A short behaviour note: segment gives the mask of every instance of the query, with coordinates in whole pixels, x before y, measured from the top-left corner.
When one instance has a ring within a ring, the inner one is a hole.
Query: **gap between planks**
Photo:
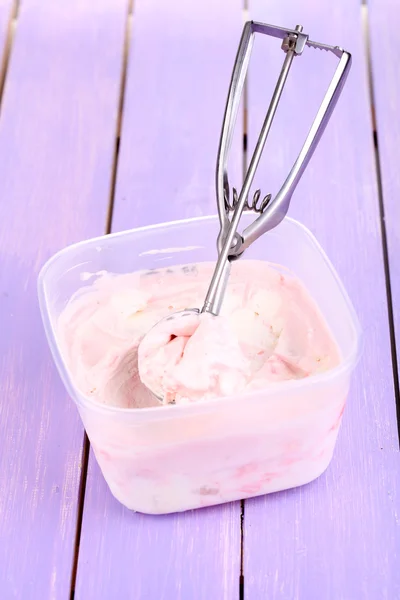
[[[243,88],[243,102],[242,125],[243,136],[242,145],[242,181],[244,181],[248,165],[248,84],[248,78],[246,77]],[[244,558],[245,536],[245,500],[241,500],[240,523],[240,563],[239,586],[239,600],[244,600],[244,592],[245,588],[244,581]],[[248,0],[243,0],[243,26],[249,19],[249,11]]]
[[[112,178],[111,182],[109,206],[106,228],[106,233],[109,234],[112,228],[112,220],[114,204],[119,155],[120,143],[122,128],[126,85],[128,64],[132,35],[133,13],[133,8],[134,0],[129,0],[124,45],[123,62],[121,78],[118,113],[117,125],[115,141],[114,158],[112,170]]]
[[[81,460],[81,474],[78,494],[77,513],[77,517],[74,548],[74,552],[72,566],[70,592],[70,600],[73,600],[75,595],[75,588],[78,566],[79,549],[82,525],[87,476],[89,458],[90,444],[86,432],[84,433]]]
[[[121,77],[118,104],[118,113],[117,118],[112,169],[108,210],[105,227],[105,234],[109,234],[111,231],[117,173],[118,165],[120,142],[123,117],[129,53],[132,35],[133,9],[134,0],[129,0],[126,18]],[[84,510],[86,488],[90,449],[90,443],[85,431],[83,439],[81,466],[81,473],[78,496],[78,505],[75,537],[74,552],[71,575],[70,594],[70,600],[74,600],[76,582],[78,570],[79,552]]]
[[[0,48],[0,55],[3,49],[3,57],[0,63],[0,115],[1,113],[1,107],[3,94],[10,61],[11,53],[18,19],[20,4],[20,0],[14,0],[7,27],[7,32],[4,49]]]
[[[375,164],[379,205],[383,258],[385,277],[388,317],[390,337],[393,377],[394,391],[396,406],[399,443],[400,446],[400,399],[399,376],[397,357],[396,338],[394,318],[391,279],[387,237],[385,217],[385,210],[382,181],[382,177],[381,160],[379,150],[379,139],[378,130],[375,112],[375,96],[372,61],[370,43],[369,12],[366,0],[363,0],[361,7],[361,14],[367,66],[367,72],[372,126],[373,132],[374,150]]]

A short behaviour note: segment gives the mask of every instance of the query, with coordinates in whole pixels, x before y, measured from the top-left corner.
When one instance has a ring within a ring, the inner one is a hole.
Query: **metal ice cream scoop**
[[[216,189],[220,228],[217,243],[218,257],[208,290],[202,308],[191,308],[174,313],[156,324],[145,336],[144,343],[149,344],[152,336],[154,340],[158,339],[157,330],[167,320],[182,318],[193,313],[208,313],[219,315],[229,278],[231,262],[239,258],[248,247],[261,236],[278,225],[287,214],[292,195],[323,133],[336,104],[346,80],[351,64],[351,55],[341,48],[311,41],[299,24],[293,30],[252,21],[248,21],[244,27],[233,70],[228,94],[220,139],[216,167]],[[339,63],[301,150],[282,186],[274,198],[269,194],[262,198],[260,190],[256,191],[250,202],[249,193],[294,57],[302,55],[306,46],[331,52],[339,58]],[[246,75],[250,59],[255,32],[281,39],[285,58],[252,156],[240,192],[233,189],[231,199],[227,171],[228,157]],[[237,233],[243,210],[255,213],[258,217],[241,233]]]

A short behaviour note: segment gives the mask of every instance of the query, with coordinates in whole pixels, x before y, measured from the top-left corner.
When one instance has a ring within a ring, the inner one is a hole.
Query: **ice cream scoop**
[[[324,130],[344,85],[351,62],[351,55],[339,48],[313,42],[302,31],[302,26],[297,26],[294,30],[277,27],[251,21],[245,24],[232,74],[223,122],[216,167],[217,200],[221,228],[217,243],[218,257],[205,300],[202,308],[190,308],[170,315],[159,322],[146,334],[139,347],[139,356],[146,354],[168,335],[169,341],[179,340],[172,345],[178,352],[188,336],[175,333],[187,328],[189,322],[196,321],[197,325],[191,335],[197,334],[197,329],[203,326],[205,319],[198,320],[202,313],[218,316],[220,311],[229,277],[231,262],[241,256],[246,248],[263,234],[277,226],[287,213],[292,195]],[[273,199],[268,195],[260,202],[261,194],[260,190],[255,191],[251,205],[248,200],[250,190],[279,102],[294,56],[302,54],[306,45],[333,52],[340,60],[339,64],[303,146],[281,189]],[[229,187],[226,169],[229,151],[254,37],[256,32],[281,38],[285,59],[263,124],[239,195],[233,189],[233,198],[231,203],[229,197]],[[248,210],[259,214],[255,221],[245,229],[242,235],[237,232],[243,210]],[[139,370],[141,378],[145,385],[154,380],[146,377],[146,373],[140,372],[140,361]],[[160,390],[157,386],[150,390],[161,400]]]

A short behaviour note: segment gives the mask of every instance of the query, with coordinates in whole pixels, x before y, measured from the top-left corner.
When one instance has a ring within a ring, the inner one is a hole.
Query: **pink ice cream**
[[[181,316],[160,322],[140,343],[138,355],[139,374],[142,382],[166,403],[183,403],[232,395],[245,388],[251,377],[250,363],[241,348],[238,338],[235,334],[228,319],[207,314],[200,314],[187,312]]]
[[[60,317],[59,326],[63,351],[75,385],[83,393],[102,403],[124,407],[140,407],[158,404],[145,386],[155,391],[166,403],[184,403],[231,395],[263,388],[274,382],[308,377],[336,366],[339,361],[338,350],[316,306],[300,281],[265,262],[241,260],[234,264],[220,317],[193,314],[181,319],[166,321],[155,343],[149,344],[146,339],[138,346],[145,333],[163,317],[178,310],[201,306],[214,265],[208,263],[123,275],[102,274],[91,286],[84,288],[79,297],[72,300]]]

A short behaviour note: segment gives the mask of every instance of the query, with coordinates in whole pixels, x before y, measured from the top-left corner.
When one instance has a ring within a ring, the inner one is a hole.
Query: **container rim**
[[[74,243],[60,250],[48,259],[41,269],[38,276],[38,295],[40,309],[46,335],[59,373],[68,392],[77,405],[100,413],[123,417],[129,415],[136,420],[146,419],[150,415],[154,418],[157,414],[160,419],[177,417],[194,412],[208,412],[216,403],[220,406],[240,401],[237,396],[229,396],[204,400],[190,404],[180,405],[164,405],[162,412],[158,406],[135,409],[101,404],[90,397],[85,396],[75,388],[70,377],[69,370],[59,351],[53,326],[49,317],[45,278],[47,273],[60,258],[74,249],[109,238],[110,240],[120,238],[132,233],[148,231],[196,222],[218,220],[218,214],[181,219],[138,227],[113,233],[101,235]],[[348,311],[353,331],[353,342],[347,357],[331,370],[305,379],[273,383],[266,388],[241,393],[240,400],[245,395],[249,402],[262,391],[265,395],[281,395],[289,390],[294,391],[313,385],[324,385],[348,372],[353,371],[360,358],[363,344],[361,326],[352,302],[341,280],[326,253],[311,231],[305,225],[290,217],[285,217],[284,222],[301,229],[321,255],[342,295]],[[57,352],[52,351],[57,347]]]

